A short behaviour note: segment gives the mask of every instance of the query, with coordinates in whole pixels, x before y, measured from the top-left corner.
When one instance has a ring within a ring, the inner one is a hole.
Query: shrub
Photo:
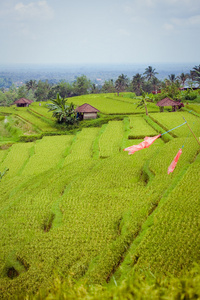
[[[190,90],[188,89],[183,97],[184,100],[193,100],[197,99],[198,95],[198,91]]]

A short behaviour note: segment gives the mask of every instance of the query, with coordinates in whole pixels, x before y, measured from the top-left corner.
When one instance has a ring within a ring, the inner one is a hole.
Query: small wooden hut
[[[17,100],[12,104],[14,105],[15,103],[17,107],[27,107],[34,101],[25,98],[21,98]]]
[[[160,111],[162,112],[164,111],[164,107],[167,106],[172,106],[172,111],[175,111],[181,107],[185,106],[183,105],[184,104],[179,101],[175,101],[167,97],[163,99],[159,101],[158,101],[156,105],[160,107]]]
[[[97,117],[97,112],[99,112],[99,110],[92,106],[86,103],[76,108],[75,111],[77,112],[78,116],[78,117],[80,120],[85,119],[96,119]]]

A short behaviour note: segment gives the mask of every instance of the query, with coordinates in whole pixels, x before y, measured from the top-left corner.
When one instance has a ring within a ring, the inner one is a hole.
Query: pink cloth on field
[[[169,174],[174,171],[175,168],[180,156],[182,153],[182,149],[180,149],[172,162],[168,168],[168,174]]]
[[[127,151],[129,151],[128,155],[129,153],[129,155],[132,154],[137,151],[141,150],[145,148],[148,148],[155,140],[161,136],[161,134],[158,135],[153,137],[145,137],[143,142],[139,143],[141,144],[131,146],[124,149],[122,150]]]

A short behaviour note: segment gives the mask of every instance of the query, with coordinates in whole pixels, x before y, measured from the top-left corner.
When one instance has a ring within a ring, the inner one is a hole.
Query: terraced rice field
[[[200,136],[200,118],[199,118],[188,112],[181,112],[183,113],[177,112],[173,112],[175,113],[157,113],[153,114],[152,119],[159,124],[166,130],[169,130],[174,128],[184,123],[185,121],[186,120],[192,129],[196,136]],[[172,131],[172,134],[176,137],[184,137],[188,136],[189,130],[186,124]]]
[[[0,298],[7,299],[27,293],[36,293],[40,288],[47,289],[53,285],[54,277],[58,274],[63,278],[70,278],[78,283],[87,282],[90,286],[96,284],[106,286],[119,285],[132,273],[147,277],[178,276],[190,269],[193,263],[200,263],[199,246],[199,218],[200,206],[199,202],[200,186],[200,147],[185,125],[176,130],[169,140],[158,139],[148,148],[137,152],[129,156],[122,148],[142,142],[144,136],[157,135],[158,131],[146,122],[142,115],[137,116],[129,115],[122,121],[110,121],[101,127],[85,128],[72,135],[46,136],[33,142],[25,143],[15,143],[10,147],[0,151],[0,172],[9,167],[8,173],[0,180],[0,230],[1,234],[0,245]],[[152,119],[163,128],[170,129],[182,122],[182,113],[188,122],[198,124],[199,118],[186,112],[174,113],[152,114]],[[183,152],[173,173],[168,176],[167,169],[177,152],[184,144]],[[199,135],[199,127],[195,125],[193,130]],[[97,99],[95,106],[99,103]]]
[[[145,112],[144,107],[143,109],[137,108],[137,106],[139,102],[139,100],[135,99],[127,98],[119,96],[113,96],[113,94],[101,94],[97,95],[86,95],[72,98],[72,102],[76,105],[80,105],[79,106],[85,103],[88,103],[93,106],[100,110],[100,112],[104,113],[105,114],[131,114],[136,113],[140,114]],[[158,107],[154,104],[150,104],[148,105],[150,113],[151,112],[157,112],[159,111]]]

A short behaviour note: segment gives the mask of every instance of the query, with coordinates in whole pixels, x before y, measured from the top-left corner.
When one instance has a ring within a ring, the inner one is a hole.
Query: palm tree
[[[172,74],[168,75],[168,76],[171,83],[175,83],[176,79],[176,78],[175,74]]]
[[[37,84],[36,80],[31,80],[26,82],[26,87],[28,91],[32,89],[33,91],[36,90],[37,86]]]
[[[155,93],[157,93],[157,89],[159,82],[159,80],[155,77],[153,77],[151,81],[151,82],[153,85],[153,89]]]
[[[138,107],[143,108],[141,107],[145,107],[145,112],[148,117],[147,101],[148,102],[153,102],[153,98],[148,96],[150,95],[149,94],[144,92],[145,91],[141,90],[142,96],[142,98],[140,102],[137,106]]]
[[[122,75],[119,76],[115,83],[115,87],[118,94],[119,96],[119,92],[124,92],[128,86],[128,80],[127,75],[122,74]]]
[[[140,95],[140,93],[142,89],[144,82],[144,77],[140,74],[138,73],[134,76],[133,77],[132,81],[133,91],[137,94],[135,95]]]
[[[76,115],[73,103],[67,104],[66,105],[67,100],[66,98],[62,98],[57,92],[57,97],[55,100],[51,100],[52,103],[47,104],[47,106],[49,109],[49,111],[53,111],[53,117],[55,117],[57,119],[58,123],[62,123],[64,122],[67,124],[74,124],[76,121]]]
[[[192,80],[198,82],[200,85],[200,64],[199,66],[195,66],[193,69],[193,70],[190,71],[190,76]]]
[[[187,74],[184,73],[181,73],[180,77],[179,75],[178,78],[180,81],[180,82],[184,88],[186,80],[189,78],[189,74],[185,73]]]
[[[146,75],[146,78],[149,82],[153,77],[157,77],[155,75],[159,73],[155,72],[155,69],[152,68],[152,66],[148,66],[148,68],[146,68],[144,73],[142,74]]]

